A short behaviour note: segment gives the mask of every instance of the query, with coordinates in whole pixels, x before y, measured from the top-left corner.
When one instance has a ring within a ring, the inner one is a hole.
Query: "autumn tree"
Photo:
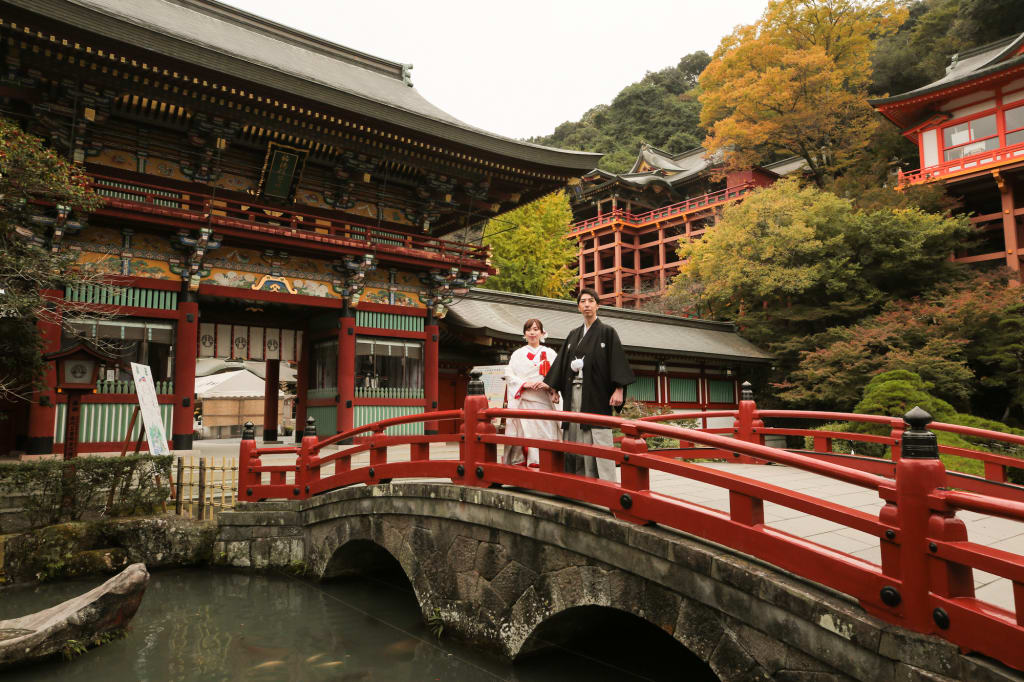
[[[773,0],[758,23],[740,26],[723,39],[700,79],[701,125],[709,132],[704,144],[711,153],[721,153],[727,167],[748,167],[780,155],[796,155],[804,158],[818,185],[852,162],[867,143],[876,121],[866,100],[871,71],[870,58],[874,40],[897,30],[907,15],[896,0]]]
[[[99,200],[89,189],[82,169],[67,162],[43,146],[40,140],[25,133],[13,122],[0,118],[0,399],[24,399],[41,379],[44,366],[41,341],[36,330],[37,320],[61,319],[60,311],[43,294],[44,290],[93,282],[97,276],[76,270],[74,251],[59,250],[53,242],[52,226],[58,221],[58,207],[68,210],[72,217],[81,216],[97,206]]]
[[[483,241],[493,249],[492,261],[499,271],[497,275],[488,279],[484,286],[493,289],[557,298],[569,297],[576,282],[576,271],[571,267],[576,255],[577,241],[564,238],[572,221],[572,214],[566,194],[560,190],[489,221],[485,227]]]

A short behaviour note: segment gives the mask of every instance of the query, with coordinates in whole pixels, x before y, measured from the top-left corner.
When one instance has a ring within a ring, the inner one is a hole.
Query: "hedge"
[[[80,457],[70,460],[45,460],[26,462],[0,463],[0,495],[24,497],[20,504],[32,527],[39,527],[62,522],[79,520],[87,516],[120,516],[151,512],[169,497],[172,455],[155,456],[146,454],[123,457]]]

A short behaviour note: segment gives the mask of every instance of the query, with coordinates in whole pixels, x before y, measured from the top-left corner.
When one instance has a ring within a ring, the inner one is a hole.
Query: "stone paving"
[[[883,504],[877,492],[808,472],[781,465],[758,465],[708,462],[702,465],[820,498],[877,516]],[[874,563],[880,563],[879,540],[862,532],[766,501],[765,506],[765,522],[775,528]],[[973,512],[959,512],[958,517],[964,521],[971,541],[1018,554],[1024,554],[1024,523],[1002,519]],[[660,493],[723,511],[728,510],[728,489],[659,472],[651,472],[651,488]],[[1011,581],[975,570],[976,597],[1011,610],[1014,606]],[[203,440],[194,442],[195,454],[220,460],[237,458],[238,440]],[[431,453],[432,459],[457,459],[457,447],[453,444],[435,444]],[[265,464],[282,464],[293,460],[290,455],[271,455],[262,457]],[[408,446],[392,448],[394,460],[408,459]],[[368,464],[368,453],[362,453],[351,458],[353,468]]]

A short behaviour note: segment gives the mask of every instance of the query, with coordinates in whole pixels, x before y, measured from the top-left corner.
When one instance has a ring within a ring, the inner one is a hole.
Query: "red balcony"
[[[128,180],[92,173],[92,189],[106,201],[96,213],[189,227],[211,226],[219,232],[244,236],[266,236],[350,249],[359,253],[372,252],[386,262],[390,256],[404,260],[417,259],[443,268],[456,264],[491,273],[489,247],[461,243],[374,226],[310,211],[264,205],[250,201]]]
[[[1003,147],[957,160],[944,162],[925,168],[908,172],[898,171],[898,186],[901,187],[947,179],[980,171],[989,171],[1013,163],[1024,162],[1024,142],[1011,146]]]
[[[643,226],[669,217],[680,216],[739,200],[756,189],[758,185],[748,182],[643,213],[635,215],[620,209],[586,220],[573,224],[568,234],[570,237],[600,226],[615,223],[622,223],[634,226]]]

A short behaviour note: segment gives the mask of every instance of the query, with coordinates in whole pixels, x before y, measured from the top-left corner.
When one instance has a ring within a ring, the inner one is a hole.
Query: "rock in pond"
[[[94,644],[106,633],[115,633],[125,627],[134,615],[140,604],[149,580],[149,574],[144,563],[135,563],[93,590],[55,606],[24,617],[0,621],[0,667],[44,658],[61,652],[76,651]]]

